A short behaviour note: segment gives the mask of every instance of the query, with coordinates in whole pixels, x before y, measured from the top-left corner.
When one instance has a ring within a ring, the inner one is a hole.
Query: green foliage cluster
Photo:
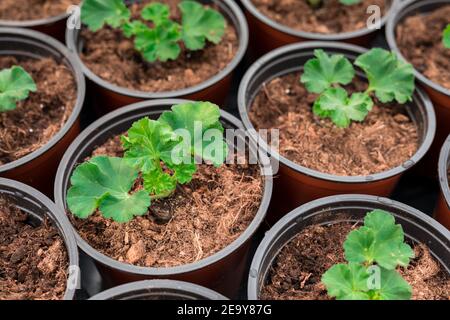
[[[71,177],[71,187],[68,191],[67,202],[70,211],[79,218],[86,218],[92,214],[98,209],[105,218],[110,218],[118,222],[129,222],[134,216],[146,214],[152,200],[168,197],[174,192],[178,184],[184,184],[190,182],[197,169],[195,159],[199,158],[218,166],[223,163],[228,153],[228,147],[223,138],[223,128],[220,122],[220,111],[218,106],[208,102],[192,102],[173,106],[172,110],[162,113],[158,120],[153,120],[146,117],[135,122],[125,135],[121,139],[125,153],[123,158],[103,156],[97,156],[79,165],[74,171]],[[143,189],[131,192],[139,177],[143,180]],[[215,129],[216,136],[206,137],[210,129]]]
[[[10,68],[0,71],[0,112],[10,111],[15,109],[18,101],[24,100],[28,98],[30,92],[38,91],[36,85],[30,74],[27,73],[22,67],[18,66],[14,66]]]
[[[322,281],[326,286],[329,296],[342,300],[403,300],[410,299],[412,294],[411,287],[396,270],[397,266],[406,267],[414,256],[412,248],[404,242],[404,233],[401,226],[395,223],[394,217],[388,212],[381,210],[374,210],[366,215],[363,226],[350,232],[344,243],[345,260],[349,263],[343,264],[337,264],[333,266],[323,274]]]
[[[443,43],[445,48],[450,49],[450,25],[449,23],[445,29],[444,28],[443,35]]]
[[[363,0],[340,0],[340,3],[344,5],[352,5],[360,3]],[[319,7],[323,2],[325,0],[307,0],[307,1],[309,4],[310,5],[315,8],[315,7]]]
[[[352,121],[363,121],[374,105],[371,95],[373,93],[381,103],[396,101],[403,104],[411,100],[415,87],[414,71],[411,65],[398,58],[396,54],[379,48],[374,48],[358,57],[354,64],[364,71],[370,84],[365,92],[357,92],[350,95],[340,85],[349,85],[355,76],[355,69],[349,60],[343,55],[339,54],[329,55],[320,49],[314,51],[315,58],[308,60],[304,66],[304,72],[301,79],[309,92],[320,94],[313,106],[313,112],[321,118],[330,118],[336,126],[343,128],[348,127]]]
[[[81,20],[92,31],[96,31],[102,28],[105,24],[113,28],[120,28],[126,37],[133,37],[136,50],[149,62],[173,60],[177,58],[181,52],[180,41],[184,43],[185,47],[190,50],[199,50],[204,48],[207,40],[217,45],[222,39],[226,28],[226,21],[221,13],[213,9],[206,7],[195,1],[185,0],[178,5],[182,15],[181,25],[170,19],[170,9],[168,5],[157,2],[151,3],[143,8],[140,20],[133,20],[129,9],[122,0],[85,0],[82,5],[81,12]]]

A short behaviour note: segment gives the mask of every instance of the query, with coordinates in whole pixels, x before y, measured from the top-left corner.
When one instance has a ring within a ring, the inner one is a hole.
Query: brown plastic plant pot
[[[69,50],[76,53],[76,59],[88,79],[88,86],[90,93],[94,98],[97,106],[97,113],[103,114],[126,105],[146,100],[154,99],[180,98],[201,101],[210,101],[223,106],[230,89],[233,72],[242,60],[247,50],[249,36],[247,22],[239,6],[233,0],[201,0],[200,2],[207,4],[214,4],[218,6],[229,22],[233,24],[238,34],[239,40],[239,48],[235,56],[228,66],[217,74],[205,81],[197,85],[180,90],[160,92],[148,92],[132,90],[127,88],[121,87],[104,80],[92,72],[83,62],[79,54],[83,49],[83,42],[80,36],[80,30],[75,29],[66,31],[66,43]]]
[[[301,70],[306,61],[314,57],[313,50],[320,48],[331,54],[343,54],[352,61],[367,50],[363,48],[348,44],[332,42],[305,42],[287,46],[277,49],[262,57],[249,68],[240,85],[238,96],[238,105],[241,118],[246,129],[252,132],[253,139],[258,139],[261,146],[275,161],[279,158],[279,168],[278,177],[274,179],[275,185],[273,202],[276,209],[269,211],[268,218],[269,223],[275,222],[284,214],[304,203],[326,196],[349,193],[362,193],[381,196],[389,196],[403,173],[415,165],[427,152],[433,140],[436,124],[435,114],[431,102],[426,94],[417,87],[414,93],[413,101],[406,106],[408,114],[418,127],[420,146],[415,154],[401,165],[387,171],[365,176],[340,176],[324,173],[304,167],[278,154],[277,150],[273,150],[257,134],[250,120],[248,111],[263,84],[277,77]],[[357,76],[364,77],[362,73],[358,71]]]
[[[272,190],[272,178],[269,174],[262,177],[264,181],[264,192],[259,209],[250,225],[234,242],[218,252],[202,260],[185,265],[165,268],[153,268],[137,266],[117,261],[97,251],[78,235],[74,228],[79,247],[92,258],[109,286],[147,279],[165,279],[178,280],[195,283],[217,291],[228,297],[234,297],[238,292],[246,265],[246,260],[252,237],[264,219],[270,201]],[[130,128],[132,123],[147,116],[156,120],[163,111],[169,110],[173,105],[185,102],[187,100],[168,99],[164,100],[154,100],[138,103],[119,109],[104,116],[96,121],[81,133],[68,149],[60,163],[55,181],[54,197],[58,207],[68,212],[66,201],[67,190],[70,186],[70,177],[76,166],[92,153],[96,146],[100,145],[115,135],[121,134]],[[243,126],[240,121],[225,111],[221,111],[221,122],[225,129],[239,129]],[[247,141],[250,154],[256,152],[251,141]],[[239,133],[238,137],[242,137]]]
[[[448,173],[450,162],[450,134],[446,140],[441,150],[439,160],[438,169],[440,188],[441,192],[438,199],[437,205],[435,209],[434,216],[439,222],[450,230],[450,189],[449,184]]]
[[[67,273],[68,277],[64,300],[72,300],[74,296],[80,278],[79,265],[78,249],[74,235],[69,221],[67,217],[48,197],[31,187],[16,181],[3,178],[0,178],[0,195],[5,196],[9,199],[21,210],[29,215],[27,223],[33,226],[39,226],[46,216],[49,220],[57,229],[64,243],[67,253],[69,265],[69,269]]]
[[[366,195],[340,195],[316,200],[297,208],[285,216],[267,232],[256,252],[251,265],[248,281],[248,300],[259,300],[261,290],[267,278],[269,271],[281,249],[302,230],[312,225],[327,225],[342,222],[353,222],[362,221],[367,212],[377,209],[385,210],[393,214],[397,223],[401,225],[405,233],[405,238],[413,243],[422,243],[427,245],[433,257],[450,273],[450,232],[429,216],[407,205],[389,199]]]
[[[245,13],[249,23],[250,32],[250,39],[252,54],[257,57],[282,46],[294,43],[308,41],[341,41],[368,47],[372,41],[380,30],[367,28],[354,31],[335,34],[312,33],[294,29],[279,23],[271,19],[260,12],[250,0],[240,0],[245,8]],[[381,28],[385,25],[388,17],[397,5],[399,0],[386,0],[390,6],[388,10],[381,20]]]
[[[0,27],[19,28],[23,28],[33,30],[44,33],[59,40],[59,41],[64,42],[67,20],[69,13],[63,13],[63,14],[56,16],[42,19],[18,21],[19,20],[0,20]]]
[[[437,128],[435,140],[432,146],[429,154],[426,158],[426,165],[422,171],[427,175],[431,174],[435,177],[439,151],[443,143],[450,132],[450,128],[448,124],[450,123],[450,89],[445,88],[439,84],[432,81],[415,69],[415,75],[431,99],[437,116]],[[387,41],[391,50],[397,52],[398,55],[402,56],[396,41],[396,26],[409,16],[421,13],[425,14],[445,5],[450,5],[450,0],[409,0],[402,2],[390,16],[386,25],[386,35]]]
[[[59,132],[50,139],[45,145],[31,153],[21,158],[9,163],[0,166],[0,177],[8,178],[19,181],[32,186],[51,197],[52,191],[53,181],[59,161],[67,148],[80,131],[79,116],[84,102],[85,92],[85,80],[82,71],[75,62],[73,57],[63,45],[59,42],[47,35],[31,30],[16,28],[0,28],[0,55],[12,55],[24,58],[31,58],[52,57],[57,61],[63,63],[71,70],[77,86],[77,99],[71,115]]]
[[[226,297],[210,289],[194,284],[182,281],[168,280],[144,280],[142,281],[134,282],[115,287],[104,291],[90,298],[89,300],[227,300]]]

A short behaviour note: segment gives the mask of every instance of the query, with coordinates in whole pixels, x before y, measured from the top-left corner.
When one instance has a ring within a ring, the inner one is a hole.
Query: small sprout
[[[8,69],[3,69],[0,73],[0,112],[6,112],[4,111],[14,110],[17,106],[17,102],[28,98],[30,92],[36,92],[37,88],[35,83],[30,74],[27,73],[22,67],[18,66],[14,66]]]
[[[147,212],[151,201],[167,197],[173,194],[178,184],[185,184],[190,182],[197,169],[195,158],[201,158],[218,166],[223,163],[228,153],[228,147],[223,138],[223,128],[220,122],[220,111],[217,106],[208,102],[196,102],[176,105],[172,107],[172,111],[165,111],[158,120],[143,118],[135,122],[122,139],[122,143],[125,153],[123,158],[102,157],[96,157],[78,166],[74,171],[71,178],[72,185],[67,194],[67,201],[70,211],[79,218],[86,218],[92,214],[98,209],[105,218],[110,218],[118,222],[127,222],[137,215],[142,215]],[[129,194],[140,175],[143,180],[143,190]]]
[[[347,264],[336,264],[326,271],[321,278],[326,287],[329,296],[341,300],[407,300],[411,298],[412,288],[395,269],[399,266],[406,267],[414,256],[412,248],[404,242],[404,235],[402,227],[395,223],[394,217],[388,212],[381,210],[374,210],[366,215],[363,226],[349,233],[344,244],[344,251]]]
[[[369,82],[369,86],[365,92],[354,93],[350,96],[340,85],[349,85],[355,76],[355,70],[349,60],[342,55],[328,55],[322,50],[314,50],[315,58],[308,60],[304,66],[304,72],[300,80],[309,92],[320,94],[313,106],[313,113],[322,118],[330,118],[335,125],[342,128],[348,127],[352,121],[363,121],[373,106],[372,93],[383,103],[395,101],[399,103],[405,103],[411,100],[415,88],[413,67],[399,59],[396,55],[383,49],[375,48],[359,56],[354,64],[364,70]]]
[[[182,25],[170,19],[170,7],[164,3],[155,2],[145,6],[141,12],[141,20],[131,20],[131,13],[122,0],[114,0],[112,4],[104,0],[84,0],[82,8],[81,20],[92,31],[97,31],[106,24],[114,28],[120,28],[126,37],[133,37],[136,50],[149,62],[173,60],[177,59],[181,52],[180,41],[184,42],[185,47],[190,50],[200,50],[206,46],[206,40],[218,45],[224,36],[226,27],[226,20],[220,12],[206,7],[195,1],[186,0],[179,3],[179,7],[182,14]],[[151,22],[151,26],[146,23]]]
[[[450,49],[450,25],[449,23],[443,32],[443,43],[445,48]]]

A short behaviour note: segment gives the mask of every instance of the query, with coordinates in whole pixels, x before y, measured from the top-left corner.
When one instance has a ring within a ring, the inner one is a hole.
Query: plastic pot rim
[[[33,28],[41,26],[43,26],[55,23],[65,19],[69,17],[71,15],[68,13],[62,13],[62,14],[45,18],[36,19],[30,20],[10,20],[0,19],[0,27],[10,27],[29,28]]]
[[[440,155],[439,157],[438,168],[439,184],[447,205],[450,209],[450,188],[448,178],[448,162],[450,155],[450,134],[446,139],[441,149]]]
[[[180,98],[200,92],[220,82],[232,73],[243,59],[248,48],[249,36],[249,31],[247,22],[244,15],[238,5],[232,0],[211,0],[217,3],[223,2],[223,5],[227,6],[238,21],[238,27],[236,24],[235,28],[238,34],[239,42],[239,47],[232,61],[223,69],[216,74],[209,78],[199,84],[186,88],[177,90],[158,92],[149,92],[130,89],[116,85],[108,81],[103,79],[97,75],[86,66],[78,54],[78,49],[76,43],[75,30],[66,29],[66,44],[69,50],[74,54],[76,62],[81,68],[88,79],[105,89],[121,95],[141,99],[161,99]]]
[[[379,31],[379,29],[373,29],[365,28],[353,31],[340,33],[328,34],[309,32],[294,29],[285,25],[276,22],[260,12],[254,5],[251,0],[241,0],[241,2],[248,11],[253,16],[263,23],[281,32],[297,37],[309,40],[326,41],[343,41],[364,36],[374,32]],[[381,28],[385,25],[389,17],[393,12],[395,7],[399,4],[400,0],[391,0],[391,5],[384,16],[381,19]]]
[[[70,65],[71,69],[71,73],[74,78],[77,88],[77,92],[76,101],[71,114],[58,132],[45,144],[36,150],[18,159],[0,166],[0,174],[17,168],[36,159],[44,154],[56,145],[69,131],[72,128],[79,116],[83,107],[86,90],[85,78],[81,70],[75,61],[74,57],[63,44],[51,37],[43,33],[34,30],[15,28],[8,28],[0,27],[0,37],[13,35],[15,37],[25,39],[29,37],[36,41],[39,41],[47,47],[50,47],[55,50],[64,57]]]
[[[145,280],[128,283],[111,288],[101,292],[88,299],[91,300],[109,300],[117,296],[123,295],[135,291],[153,289],[160,289],[164,290],[166,289],[177,290],[189,293],[193,293],[202,297],[202,299],[211,300],[229,300],[226,297],[210,289],[196,284],[183,281],[163,279],[157,279],[155,280]]]
[[[165,276],[183,274],[198,270],[218,262],[237,250],[249,240],[260,226],[264,219],[270,203],[273,185],[272,176],[261,176],[264,182],[264,189],[259,208],[252,221],[240,236],[224,248],[210,256],[195,262],[179,266],[159,268],[138,266],[118,261],[100,252],[94,248],[83,239],[81,237],[75,227],[71,224],[72,229],[79,247],[92,258],[96,261],[102,264],[124,272],[146,276]],[[54,192],[54,197],[56,205],[66,214],[65,195],[62,194],[64,177],[66,174],[66,169],[70,160],[71,155],[77,151],[79,145],[102,124],[108,122],[112,119],[117,118],[127,113],[147,107],[167,105],[173,105],[190,101],[182,99],[163,99],[159,100],[151,100],[135,103],[121,108],[107,114],[94,122],[89,126],[74,140],[65,153],[59,165],[55,179]],[[242,124],[236,117],[221,109],[221,118],[231,123],[237,128],[243,128]]]
[[[409,13],[404,11],[410,6],[414,5],[414,9],[420,8],[422,6],[429,5],[435,3],[437,4],[450,5],[450,0],[429,0],[420,2],[420,0],[403,0],[395,10],[390,16],[386,24],[386,29],[385,31],[388,44],[391,50],[395,52],[406,61],[408,61],[402,54],[398,47],[395,34],[395,30],[399,21],[405,17]],[[450,90],[435,82],[426,77],[415,68],[414,69],[415,77],[421,82],[427,86],[440,93],[450,98]]]
[[[68,262],[69,266],[75,266],[79,267],[78,247],[69,221],[66,215],[46,196],[39,191],[23,183],[13,180],[4,178],[0,178],[0,194],[3,193],[3,188],[7,187],[15,189],[31,197],[28,201],[38,201],[43,204],[48,211],[52,212],[57,223],[54,224],[64,242],[68,258]],[[63,300],[72,300],[76,292],[76,288],[69,288],[67,285],[69,278],[66,278],[66,288]],[[80,280],[78,275],[76,280]],[[49,220],[53,220],[51,216]],[[71,277],[70,273],[67,277]]]
[[[248,290],[247,292],[249,300],[258,300],[258,277],[261,266],[266,256],[267,249],[276,238],[279,235],[283,234],[285,228],[293,221],[301,217],[303,213],[312,209],[325,206],[333,208],[341,202],[363,202],[374,205],[374,207],[381,205],[386,205],[400,209],[415,217],[426,222],[443,235],[450,239],[450,231],[429,216],[418,210],[406,204],[387,198],[361,194],[343,194],[321,198],[307,203],[298,207],[287,214],[283,217],[265,234],[264,238],[259,245],[251,263],[248,281]]]
[[[240,83],[237,97],[239,113],[245,128],[250,131],[251,138],[260,143],[262,149],[276,158],[283,164],[295,171],[314,178],[327,181],[350,184],[367,183],[371,183],[391,178],[406,171],[420,161],[428,151],[434,139],[436,128],[436,117],[432,102],[426,93],[420,88],[416,86],[415,92],[423,102],[428,122],[428,127],[421,144],[413,156],[400,165],[385,171],[365,176],[340,176],[322,172],[302,166],[286,158],[270,148],[264,140],[258,138],[258,135],[249,117],[246,100],[248,85],[258,71],[269,62],[274,60],[286,53],[299,50],[313,50],[317,48],[336,49],[342,49],[355,52],[357,55],[368,51],[368,49],[355,45],[337,42],[312,41],[287,45],[274,50],[261,57],[247,70]]]

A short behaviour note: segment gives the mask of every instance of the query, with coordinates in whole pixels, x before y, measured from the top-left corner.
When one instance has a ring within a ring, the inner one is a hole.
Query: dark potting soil
[[[445,88],[450,89],[450,49],[446,49],[443,44],[442,39],[443,30],[450,22],[450,5],[445,5],[428,14],[419,14],[405,18],[405,20],[398,25],[396,30],[397,44],[403,56],[422,74],[434,82],[439,84]]]
[[[71,114],[76,102],[76,83],[71,71],[63,64],[57,62],[51,58],[21,60],[11,56],[1,56],[0,61],[0,70],[18,65],[24,68],[33,78],[37,86],[37,92],[30,92],[28,99],[18,102],[16,109],[0,113],[0,165],[14,161],[38,149],[47,143],[53,136],[59,132]]]
[[[79,4],[80,0],[0,0],[0,20],[35,20],[58,16],[66,13],[70,5],[75,5]]]
[[[46,219],[40,226],[33,226],[27,223],[28,214],[22,211],[6,198],[0,196],[0,300],[55,300],[63,298],[66,287],[68,264],[68,259],[65,245],[56,228]]]
[[[231,22],[228,21],[225,36],[217,46],[209,42],[203,50],[193,51],[185,50],[182,45],[182,52],[176,60],[170,60],[166,62],[158,62],[150,63],[145,61],[139,52],[135,50],[132,40],[123,36],[121,31],[105,27],[94,33],[83,27],[81,34],[84,43],[81,58],[88,68],[99,77],[117,86],[140,91],[153,92],[171,91],[183,89],[197,85],[211,78],[225,68],[234,58],[239,46],[238,35]],[[172,18],[181,22],[181,15],[176,5],[182,0],[164,0],[163,2],[169,4],[171,8]],[[151,1],[145,0],[140,4],[131,5],[132,14],[135,19],[139,18],[142,7]]]
[[[313,8],[306,1],[290,0],[250,0],[260,12],[269,18],[281,24],[296,30],[315,33],[334,34],[359,30],[367,28],[367,21],[371,15],[365,12],[370,5],[376,5],[380,7],[382,14],[389,8],[385,0],[362,0],[359,4],[351,5],[343,5],[337,0],[325,0],[319,8]]]
[[[312,106],[318,95],[309,93],[300,81],[300,73],[293,73],[275,79],[263,85],[260,91],[255,98],[250,109],[249,115],[252,122],[257,129],[280,129],[279,136],[280,154],[293,161],[305,167],[325,173],[343,176],[352,176],[373,174],[385,171],[400,165],[411,157],[418,150],[418,128],[408,116],[404,106],[395,103],[387,104],[376,103],[371,111],[363,122],[352,122],[349,128],[342,129],[337,127],[328,119],[321,119],[313,114]],[[368,84],[360,79],[355,78],[354,83],[346,87],[349,92],[364,91]]]
[[[329,300],[325,287],[321,282],[322,275],[332,266],[337,263],[345,263],[343,245],[347,235],[356,226],[348,223],[338,223],[324,226],[314,225],[303,230],[285,245],[274,261],[260,295],[261,299],[268,300],[293,300],[297,299],[306,300]],[[417,244],[413,246],[415,257],[407,268],[399,268],[400,273],[413,289],[413,299],[428,300],[450,300],[450,277],[445,269],[432,257],[428,248],[423,244]]]
[[[119,223],[103,218],[99,212],[84,220],[76,218],[69,214],[71,220],[81,237],[97,250],[116,260],[140,266],[153,267],[168,267],[192,263],[212,255],[224,248],[240,236],[252,221],[260,205],[264,186],[257,165],[222,165],[219,169],[207,164],[198,165],[198,170],[191,182],[178,188],[172,196],[152,203],[150,210],[146,215],[138,217],[127,223]],[[118,135],[96,149],[92,155],[122,156],[123,152]],[[159,216],[172,216],[169,222],[164,224],[155,220],[155,212]],[[142,182],[135,187],[142,188]]]

